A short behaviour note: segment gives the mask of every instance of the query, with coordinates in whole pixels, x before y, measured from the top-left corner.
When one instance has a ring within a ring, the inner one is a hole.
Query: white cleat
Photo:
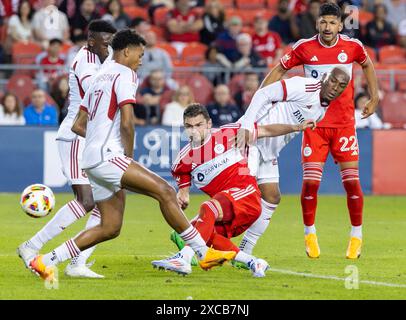
[[[249,264],[250,269],[253,275],[253,277],[265,277],[265,272],[270,268],[269,265],[265,260],[261,259],[256,259],[250,263]]]
[[[160,260],[155,260],[151,262],[154,268],[157,268],[161,270],[167,270],[175,272],[184,276],[190,274],[192,271],[191,264],[186,261],[182,256],[180,253],[179,253],[174,256],[166,259]]]
[[[68,264],[65,270],[65,275],[71,277],[90,278],[104,278],[104,276],[96,273],[90,269],[85,265],[76,265]]]
[[[30,261],[34,259],[38,254],[38,251],[28,246],[26,242],[25,242],[19,246],[16,251],[18,256],[23,260],[25,266],[28,268],[29,266]]]

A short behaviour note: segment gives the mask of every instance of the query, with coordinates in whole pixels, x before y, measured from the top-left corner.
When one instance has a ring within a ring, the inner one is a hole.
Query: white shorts
[[[67,179],[70,185],[79,185],[90,184],[86,174],[82,167],[82,157],[83,151],[85,144],[85,138],[79,137],[72,141],[67,141],[57,140],[58,149],[61,162],[62,166],[62,170],[64,175]]]
[[[278,162],[276,158],[269,160],[264,160],[263,157],[257,147],[251,145],[249,152],[248,164],[252,175],[256,176],[258,185],[270,183],[279,183],[279,173]]]
[[[86,172],[89,178],[90,184],[92,188],[93,197],[96,202],[102,201],[111,198],[114,194],[122,189],[121,184],[121,179],[123,175],[127,169],[132,160],[129,158],[121,154],[115,154],[110,159],[105,161],[94,168],[86,169]]]

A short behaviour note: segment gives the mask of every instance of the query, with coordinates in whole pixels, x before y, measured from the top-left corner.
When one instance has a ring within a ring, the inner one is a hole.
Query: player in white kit
[[[178,205],[175,190],[164,180],[139,164],[132,160],[133,154],[134,139],[133,110],[138,82],[135,70],[140,66],[146,41],[134,31],[127,29],[116,33],[112,41],[113,55],[112,61],[108,62],[95,77],[82,102],[78,116],[71,129],[82,137],[86,136],[86,142],[83,154],[83,166],[88,176],[91,184],[94,199],[101,213],[101,220],[100,224],[83,232],[76,237],[69,240],[48,254],[36,256],[30,263],[30,268],[43,278],[51,282],[55,280],[55,265],[80,254],[84,250],[97,244],[117,237],[121,229],[123,218],[125,202],[125,189],[150,196],[159,201],[162,214],[169,225],[177,231],[183,239],[196,253],[202,268],[208,269],[235,258],[235,252],[225,251],[218,251],[207,247],[199,232],[191,225]]]
[[[338,97],[348,85],[350,78],[347,72],[342,68],[336,67],[330,73],[326,73],[321,80],[311,78],[297,77],[279,81],[258,90],[255,94],[245,114],[239,121],[241,125],[239,144],[240,148],[244,148],[248,135],[247,130],[252,132],[256,121],[260,125],[277,123],[294,124],[301,123],[306,120],[313,119],[317,122],[323,118],[330,102]],[[250,167],[256,174],[259,187],[264,184],[279,184],[279,173],[277,159],[281,150],[297,133],[292,133],[288,135],[258,140],[256,146],[257,150],[251,146],[250,151]],[[256,222],[245,232],[239,248],[250,255],[257,241],[266,229],[270,221],[274,209],[262,199],[262,213]]]
[[[93,76],[98,72],[103,62],[108,58],[111,39],[116,30],[112,24],[103,20],[94,20],[89,24],[87,45],[81,48],[76,55],[69,71],[69,103],[68,112],[60,126],[57,136],[58,149],[63,172],[74,192],[75,198],[63,206],[54,216],[38,233],[18,247],[17,252],[27,266],[32,259],[38,254],[43,245],[58,235],[71,224],[91,211],[92,211],[85,228],[90,228],[100,223],[100,212],[95,206],[89,181],[82,167],[82,155],[85,143],[85,139],[74,133],[71,129],[85,93],[94,80]],[[81,255],[72,259],[65,271],[67,276],[98,278],[104,277],[89,269],[86,263],[93,251],[94,247],[81,253]]]

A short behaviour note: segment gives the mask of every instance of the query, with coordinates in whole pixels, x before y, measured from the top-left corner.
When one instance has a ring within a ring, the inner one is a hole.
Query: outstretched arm
[[[279,136],[288,134],[294,132],[303,131],[307,129],[307,128],[311,128],[313,131],[316,127],[316,121],[312,120],[305,120],[303,123],[294,125],[286,124],[281,124],[259,125],[258,128],[258,138],[271,137]]]

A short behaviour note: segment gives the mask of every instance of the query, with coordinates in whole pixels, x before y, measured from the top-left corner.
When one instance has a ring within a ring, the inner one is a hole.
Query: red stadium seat
[[[195,100],[195,101],[204,105],[205,105],[211,101],[213,93],[213,86],[208,79],[204,76],[200,74],[194,74],[190,76],[187,79],[185,84],[189,86],[193,92]]]
[[[156,47],[160,48],[164,50],[168,53],[172,60],[174,60],[178,59],[178,55],[179,56],[177,51],[174,47],[169,44],[171,43],[164,42],[160,42],[156,44]]]
[[[240,17],[242,21],[244,26],[252,26],[254,22],[255,17],[258,15],[262,15],[268,20],[269,20],[275,15],[275,11],[273,10],[263,10],[253,9],[249,10],[245,9],[227,9],[225,10],[226,14],[227,19],[228,18],[232,16],[238,16]]]
[[[374,14],[371,12],[364,10],[358,10],[358,18],[356,15],[354,18],[359,21],[360,25],[363,26],[364,26],[369,22],[374,19]]]
[[[220,0],[221,4],[222,4],[223,8],[233,8],[234,6],[234,0]]]
[[[128,7],[135,6],[136,4],[136,0],[122,0],[120,1],[122,6],[124,7]]]
[[[383,64],[385,64],[406,63],[406,50],[399,46],[393,45],[383,46],[379,51],[379,62]]]
[[[267,5],[267,6],[269,9],[273,9],[275,10],[277,9],[279,0],[267,0],[265,1]]]
[[[161,27],[165,26],[168,18],[168,14],[170,10],[169,8],[162,6],[164,7],[160,7],[154,10],[153,16],[154,24]]]
[[[237,8],[242,9],[261,9],[265,8],[265,4],[264,0],[236,0],[236,4]]]
[[[396,92],[392,92],[386,94],[382,102],[382,109],[383,121],[390,123],[396,128],[403,128],[406,123],[406,93]]]
[[[73,45],[69,43],[65,42],[64,42],[61,49],[61,53],[63,54],[67,54],[67,53],[69,50]]]
[[[244,74],[235,74],[231,79],[228,84],[228,88],[229,86],[231,96],[233,96],[239,91],[243,88],[244,78]]]
[[[188,61],[193,63],[196,64],[204,64],[205,60],[205,55],[207,48],[207,46],[201,43],[197,42],[193,42],[186,45],[183,50],[181,55],[181,59],[184,61]]]
[[[377,55],[375,49],[371,47],[365,46],[364,46],[366,50],[368,55],[372,61],[372,62],[376,62],[377,60]]]
[[[41,46],[36,43],[32,42],[15,42],[12,46],[11,53],[13,62],[17,64],[33,64],[35,63],[35,59],[38,54],[42,52],[42,50]]]
[[[140,17],[146,20],[147,21],[149,21],[149,17],[148,12],[146,9],[140,7],[132,6],[127,6],[129,7],[124,7],[123,10],[131,19],[133,19],[137,17]]]
[[[154,31],[157,37],[157,41],[160,42],[165,42],[166,40],[166,32],[164,28],[155,25],[151,25],[151,30]]]
[[[8,81],[7,86],[7,91],[15,94],[19,97],[20,101],[24,103],[24,105],[28,104],[30,100],[32,91],[36,88],[31,77],[28,76],[23,74],[13,74]]]

